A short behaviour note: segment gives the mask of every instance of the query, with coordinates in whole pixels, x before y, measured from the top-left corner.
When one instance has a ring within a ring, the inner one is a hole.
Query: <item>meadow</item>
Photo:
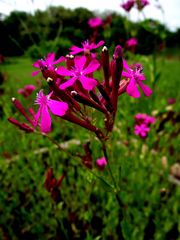
[[[111,182],[106,170],[100,172],[93,162],[93,172],[85,167],[77,158],[73,158],[73,152],[82,152],[81,145],[87,142],[89,138],[93,138],[88,132],[73,124],[60,120],[54,122],[53,132],[48,134],[59,143],[63,149],[59,151],[46,136],[34,134],[27,134],[17,129],[6,120],[10,116],[22,117],[15,110],[11,102],[11,97],[17,97],[27,106],[31,106],[34,100],[35,93],[25,99],[16,91],[27,84],[35,84],[39,88],[47,86],[40,76],[35,78],[31,76],[33,69],[32,65],[33,61],[26,57],[8,58],[5,63],[1,64],[1,71],[3,75],[3,81],[1,85],[1,93],[0,104],[1,108],[0,145],[0,183],[1,188],[0,197],[0,233],[1,239],[107,239],[121,239],[122,232],[125,239],[179,239],[180,233],[179,215],[180,211],[179,202],[180,192],[178,176],[172,170],[172,166],[178,163],[179,151],[179,97],[178,84],[180,72],[179,67],[179,59],[176,57],[164,55],[158,57],[156,71],[160,73],[160,77],[153,87],[152,56],[145,56],[139,55],[131,56],[130,61],[142,62],[149,85],[153,88],[153,95],[148,98],[133,99],[124,94],[120,99],[118,105],[118,114],[114,128],[114,131],[108,144],[108,149],[111,160],[111,165],[114,176],[120,187],[120,195],[124,204],[123,209],[125,217],[121,225],[118,205],[110,187],[106,182],[98,181],[96,174]],[[156,121],[146,139],[142,139],[133,134],[134,115],[140,113],[155,115]],[[54,174],[58,178],[65,172],[65,177],[60,188],[60,199],[57,205],[44,187],[46,172],[49,167],[54,168]],[[95,138],[90,146],[93,150],[93,159],[100,157],[101,148]],[[168,98],[176,99],[174,104],[168,104]],[[70,154],[66,152],[67,148]]]

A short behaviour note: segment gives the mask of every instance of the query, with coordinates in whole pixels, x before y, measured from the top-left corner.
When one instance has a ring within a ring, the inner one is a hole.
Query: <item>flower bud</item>
[[[96,160],[96,164],[99,169],[100,170],[104,170],[107,164],[106,158],[104,157],[101,158]]]
[[[104,46],[102,50],[101,57],[102,64],[104,75],[105,82],[105,86],[108,91],[110,91],[109,82],[110,73],[109,60],[109,54],[108,50],[106,46]]]
[[[117,109],[117,105],[118,93],[119,85],[123,68],[122,53],[122,49],[120,45],[118,45],[117,47],[116,45],[115,51],[113,57],[113,59],[111,63],[111,67],[112,81],[112,94],[111,99],[112,97],[112,103],[115,111],[115,113]]]

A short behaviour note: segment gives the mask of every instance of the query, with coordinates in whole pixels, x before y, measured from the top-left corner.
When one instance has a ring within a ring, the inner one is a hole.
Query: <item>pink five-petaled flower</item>
[[[103,24],[103,20],[99,17],[94,17],[96,18],[90,18],[88,21],[88,23],[91,28],[95,28],[99,27]]]
[[[143,124],[139,125],[135,125],[134,131],[135,135],[139,135],[141,138],[145,138],[147,135],[147,134],[150,130],[150,129],[146,124]]]
[[[76,46],[72,46],[70,49],[70,54],[73,55],[77,54],[81,52],[84,52],[85,55],[87,53],[90,54],[90,50],[96,49],[97,48],[103,45],[104,43],[104,41],[100,41],[100,42],[96,44],[94,43],[89,43],[88,39],[86,42],[85,40],[82,44],[82,48]]]
[[[128,94],[129,95],[135,98],[139,98],[140,97],[140,93],[138,89],[138,85],[141,88],[144,94],[144,95],[149,97],[152,93],[152,91],[149,87],[142,83],[145,79],[145,77],[143,73],[142,72],[142,68],[141,64],[134,64],[134,68],[130,68],[125,60],[123,60],[123,66],[126,71],[127,72],[123,71],[122,74],[122,76],[128,78],[130,81],[126,89],[126,90]]]
[[[40,59],[36,61],[33,65],[33,67],[39,68],[39,70],[33,72],[32,75],[33,76],[37,75],[37,74],[43,70],[54,70],[54,66],[52,65],[55,65],[65,60],[65,58],[63,56],[56,60],[55,59],[55,53],[48,53],[46,57],[44,58],[46,59]]]
[[[43,94],[43,90],[40,90],[38,94],[37,92],[37,97],[34,103],[40,106],[37,112],[34,117],[36,121],[36,125],[38,122],[40,118],[40,128],[43,133],[46,133],[50,131],[51,129],[51,119],[49,111],[49,109],[52,113],[53,114],[57,116],[61,116],[65,115],[67,110],[68,110],[68,104],[64,102],[62,102],[55,100],[50,99],[51,96],[53,92],[52,92],[48,95],[47,96]]]
[[[71,86],[78,80],[80,81],[82,85],[85,90],[91,90],[97,85],[97,81],[94,79],[90,77],[84,76],[91,73],[98,69],[100,65],[99,62],[95,59],[91,60],[91,61],[87,67],[85,67],[86,61],[86,57],[84,56],[80,57],[76,56],[74,59],[75,66],[70,70],[66,69],[65,67],[61,66],[57,69],[57,73],[62,76],[67,76],[72,77],[64,83],[60,85],[60,89],[66,89],[66,88]]]
[[[105,157],[103,157],[101,158],[96,160],[96,164],[97,166],[100,170],[104,170],[105,166],[106,168],[107,162]]]

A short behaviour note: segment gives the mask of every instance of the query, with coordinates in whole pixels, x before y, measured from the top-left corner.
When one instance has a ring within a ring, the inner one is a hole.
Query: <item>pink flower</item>
[[[143,120],[144,122],[144,118],[145,119],[147,115],[144,113],[138,113],[135,115],[135,119],[139,120]]]
[[[134,6],[135,2],[134,0],[128,0],[128,1],[120,5],[125,11],[129,12],[133,6]]]
[[[176,103],[176,99],[172,98],[168,98],[168,102],[167,100],[168,105],[170,105]]]
[[[92,28],[96,28],[102,26],[103,22],[103,21],[100,17],[96,17],[94,18],[90,18],[88,21],[89,26]]]
[[[38,74],[40,72],[46,70],[54,70],[54,66],[52,65],[55,65],[65,60],[65,58],[64,57],[60,57],[58,60],[55,60],[55,53],[48,53],[44,60],[42,59],[40,59],[33,64],[33,67],[39,68],[41,70],[34,71],[32,74],[32,76],[34,76]]]
[[[84,56],[80,57],[76,56],[74,59],[75,66],[70,70],[66,69],[66,68],[61,66],[57,69],[57,73],[62,76],[67,76],[71,77],[69,80],[64,83],[60,85],[60,89],[66,89],[66,88],[71,86],[78,80],[80,81],[84,89],[88,90],[92,90],[97,84],[97,81],[94,79],[90,77],[84,76],[91,73],[98,69],[100,65],[98,61],[95,59],[91,60],[91,61],[87,67],[85,67],[86,61],[86,57]]]
[[[105,166],[106,168],[107,162],[105,157],[103,157],[101,158],[96,160],[97,167],[101,170],[104,170]]]
[[[18,90],[18,93],[23,95],[24,97],[28,97],[30,94],[31,96],[31,94],[36,88],[36,86],[29,84],[31,85],[25,85],[24,88]]]
[[[67,110],[68,110],[68,104],[64,102],[62,102],[55,100],[50,99],[52,92],[48,95],[47,96],[43,94],[43,90],[39,90],[41,91],[37,94],[37,97],[34,103],[40,106],[37,112],[34,117],[36,121],[36,125],[38,122],[40,118],[40,128],[42,132],[46,133],[50,131],[51,129],[51,119],[49,111],[49,109],[52,113],[53,114],[57,116],[61,116],[65,115]]]
[[[101,41],[97,44],[93,43],[89,43],[88,39],[87,41],[83,42],[82,44],[82,48],[80,48],[76,46],[72,46],[70,49],[70,54],[73,55],[77,54],[81,52],[84,52],[84,54],[89,53],[91,52],[89,51],[97,48],[103,45],[104,43],[104,41]]]
[[[130,81],[128,85],[126,90],[128,94],[129,95],[135,98],[139,98],[140,97],[140,93],[138,89],[138,85],[140,87],[145,95],[149,97],[152,93],[152,91],[149,87],[142,83],[145,79],[145,77],[143,73],[142,72],[142,68],[141,64],[134,64],[134,69],[129,67],[126,61],[124,59],[123,62],[123,67],[125,68],[126,72],[123,71],[122,74],[122,76],[128,78]]]
[[[149,116],[147,115],[145,119],[145,122],[147,125],[152,124],[155,122],[155,117],[151,116]]]
[[[138,43],[137,39],[135,38],[131,38],[126,41],[126,46],[127,48],[136,47]]]
[[[155,121],[155,117],[147,115],[148,114],[142,113],[138,113],[137,115],[136,113],[135,119],[137,123],[143,123],[147,125],[153,124]]]
[[[147,0],[128,0],[128,1],[120,5],[125,11],[129,12],[132,8],[133,6],[134,8],[135,4],[138,10],[142,10],[145,6],[149,5],[149,1]]]
[[[146,124],[142,124],[140,125],[135,125],[135,127],[134,131],[135,135],[139,135],[141,138],[145,138],[147,135],[147,134],[150,130],[149,126],[148,128]]]

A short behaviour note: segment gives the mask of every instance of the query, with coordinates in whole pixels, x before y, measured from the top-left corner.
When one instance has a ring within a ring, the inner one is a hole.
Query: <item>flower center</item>
[[[83,71],[78,69],[79,68],[73,68],[73,73],[74,77],[78,77],[77,78],[82,76],[83,75]]]

